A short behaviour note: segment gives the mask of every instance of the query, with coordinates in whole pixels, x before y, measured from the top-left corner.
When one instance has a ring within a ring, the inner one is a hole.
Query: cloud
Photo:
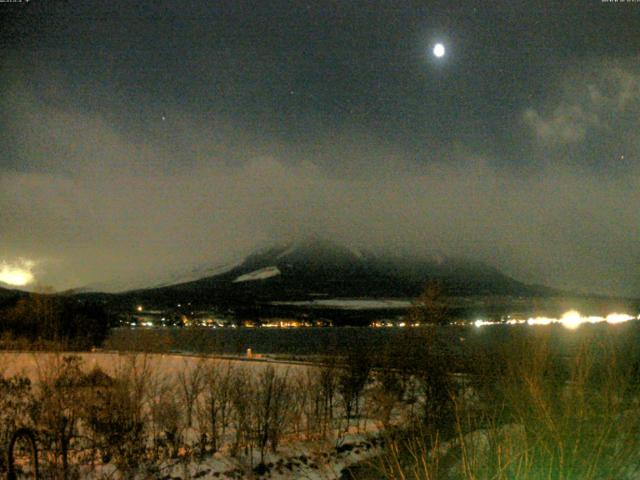
[[[597,108],[621,113],[630,108],[637,107],[640,100],[640,75],[634,72],[619,66],[615,66],[610,68],[606,68],[598,78],[587,83],[588,97],[594,107]]]
[[[577,73],[570,74],[565,80],[564,91],[560,101],[543,111],[538,108],[528,108],[524,110],[522,117],[525,125],[533,132],[534,136],[542,146],[553,147],[583,143],[589,137],[615,136],[615,132],[630,130],[629,117],[637,116],[640,112],[640,74],[632,69],[600,63],[587,69],[583,64]]]
[[[25,162],[18,168],[4,168],[0,175],[0,247],[7,261],[21,257],[39,261],[38,280],[61,289],[96,284],[118,288],[159,283],[172,273],[225,262],[262,244],[315,233],[363,247],[430,254],[436,253],[472,257],[491,263],[522,280],[570,288],[637,295],[640,288],[637,268],[640,258],[640,224],[638,220],[640,165],[630,165],[623,175],[604,175],[589,168],[562,162],[546,162],[527,176],[501,167],[491,158],[455,152],[445,162],[435,158],[419,166],[401,146],[360,131],[345,131],[340,134],[311,132],[306,141],[292,144],[237,127],[231,118],[214,117],[203,121],[186,111],[166,111],[167,120],[155,122],[153,110],[141,115],[150,119],[143,131],[124,128],[116,106],[107,111],[90,111],[75,105],[72,99],[54,103],[26,89],[5,101],[13,154]],[[608,123],[602,113],[615,107],[627,112],[635,108],[634,83],[620,79],[619,86],[606,93],[597,81],[591,90],[585,82],[581,94],[565,94],[547,115],[532,107],[525,115],[541,142],[583,142],[593,130],[603,130]]]
[[[457,166],[435,165],[416,175],[407,170],[364,180],[332,177],[311,163],[294,166],[272,158],[261,158],[243,165],[222,168],[200,167],[174,175],[130,176],[125,172],[111,179],[61,179],[46,181],[31,174],[3,175],[2,192],[9,186],[22,193],[22,202],[11,204],[19,221],[3,228],[11,234],[2,241],[19,254],[57,261],[44,262],[49,270],[43,278],[61,288],[97,283],[118,286],[143,285],[161,281],[169,272],[186,271],[192,266],[221,263],[266,242],[285,240],[299,235],[320,234],[362,247],[429,254],[440,253],[483,259],[522,279],[564,287],[631,293],[638,290],[637,273],[631,268],[640,258],[637,207],[640,203],[640,191],[625,178],[603,180],[586,172],[549,168],[533,179],[518,178],[472,160]],[[640,178],[640,172],[634,170],[632,178]]]
[[[561,105],[554,110],[550,115],[544,117],[534,109],[527,109],[524,113],[524,120],[534,131],[537,139],[543,143],[548,145],[561,144],[569,144],[581,142],[585,137],[587,130],[590,126],[596,126],[598,120],[596,116],[591,115],[584,111],[582,107],[578,105]]]

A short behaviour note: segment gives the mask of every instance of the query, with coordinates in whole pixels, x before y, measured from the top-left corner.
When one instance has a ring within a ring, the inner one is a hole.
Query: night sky
[[[313,234],[361,247],[418,254],[463,256],[488,262],[520,280],[585,291],[640,296],[640,3],[617,3],[592,0],[553,2],[518,1],[332,1],[144,1],[138,2],[35,0],[0,4],[0,277],[30,271],[30,286],[116,288],[152,285],[192,268],[228,262],[260,246]],[[437,59],[432,50],[442,42],[446,55]]]

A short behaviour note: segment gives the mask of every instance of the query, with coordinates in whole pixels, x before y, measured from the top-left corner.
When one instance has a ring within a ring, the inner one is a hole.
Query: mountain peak
[[[347,263],[362,260],[368,255],[357,247],[348,246],[319,236],[309,235],[284,243],[260,248],[246,258],[243,265],[251,266],[271,264],[299,264],[316,265],[322,263]]]

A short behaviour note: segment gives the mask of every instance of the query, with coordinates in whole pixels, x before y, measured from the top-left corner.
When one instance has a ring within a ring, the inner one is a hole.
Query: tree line
[[[3,348],[14,348],[19,347],[32,348],[40,343],[44,348],[53,346],[77,349],[84,349],[101,345],[106,338],[114,321],[102,305],[94,302],[86,302],[70,297],[52,294],[28,293],[5,299],[0,305],[0,338]]]

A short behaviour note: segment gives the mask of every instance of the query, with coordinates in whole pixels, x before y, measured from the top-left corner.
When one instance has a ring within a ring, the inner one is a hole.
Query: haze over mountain
[[[275,245],[257,250],[235,265],[228,265],[213,275],[183,283],[122,293],[121,297],[130,297],[156,304],[192,301],[202,304],[229,303],[247,303],[300,300],[319,298],[405,298],[417,296],[429,280],[439,281],[446,293],[452,295],[518,295],[525,296],[549,294],[554,291],[545,287],[527,285],[505,275],[496,269],[480,262],[442,257],[425,257],[385,254],[352,248],[338,243],[313,237],[285,244]]]

